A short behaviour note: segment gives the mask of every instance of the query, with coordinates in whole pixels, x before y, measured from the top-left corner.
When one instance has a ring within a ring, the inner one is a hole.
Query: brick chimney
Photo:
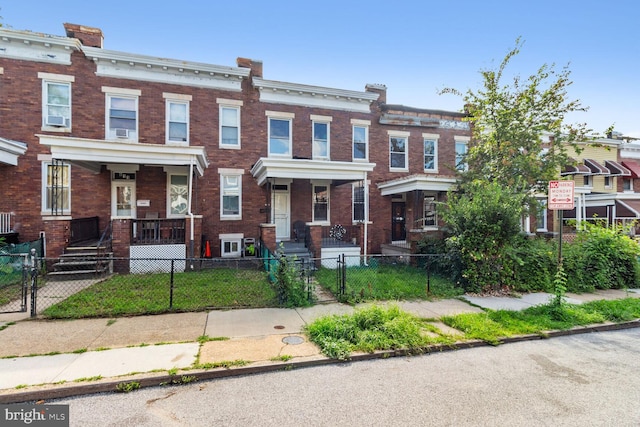
[[[386,104],[387,100],[387,87],[383,84],[366,84],[365,89],[365,91],[379,94],[378,103],[382,104]]]
[[[104,37],[101,29],[97,28],[67,23],[63,23],[65,28],[67,37],[79,39],[81,43],[85,46],[95,47],[99,48],[103,48]]]
[[[253,76],[263,78],[263,65],[262,61],[254,60],[247,58],[237,57],[237,66],[244,68],[249,68]]]

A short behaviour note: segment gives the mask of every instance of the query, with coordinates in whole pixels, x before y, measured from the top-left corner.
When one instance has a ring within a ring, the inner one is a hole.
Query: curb
[[[532,334],[500,339],[496,345],[480,340],[465,341],[448,345],[440,344],[413,350],[404,349],[377,351],[373,353],[361,353],[355,354],[348,360],[342,361],[321,356],[312,360],[293,362],[272,362],[264,365],[244,367],[220,368],[208,370],[190,370],[178,375],[161,374],[163,375],[143,374],[122,377],[116,380],[110,379],[89,384],[82,384],[68,386],[62,385],[58,386],[49,384],[43,385],[43,389],[36,390],[22,391],[11,389],[0,391],[0,404],[21,403],[64,398],[85,395],[103,393],[116,393],[118,385],[134,382],[139,384],[139,389],[144,388],[185,384],[206,380],[210,380],[311,367],[389,358],[422,355],[483,347],[493,347],[497,345],[598,332],[602,332],[631,329],[640,327],[640,319],[632,321],[572,328],[568,330],[549,331],[543,334]],[[182,382],[182,377],[189,377],[189,382]],[[35,388],[40,386],[31,386]]]

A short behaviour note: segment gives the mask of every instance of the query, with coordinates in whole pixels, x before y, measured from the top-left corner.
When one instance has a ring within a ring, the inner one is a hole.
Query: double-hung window
[[[437,227],[436,196],[425,196],[423,200],[423,228]]]
[[[361,182],[360,184],[354,184],[352,189],[353,193],[352,197],[353,205],[353,222],[363,222],[365,219],[365,194],[364,187]]]
[[[313,222],[329,222],[329,186],[325,183],[313,183]]]
[[[71,202],[71,174],[70,165],[60,162],[42,162],[42,176],[43,180],[42,187],[42,213],[54,215],[66,215],[70,214]]]
[[[268,117],[268,142],[269,156],[288,157],[292,157],[292,121],[295,115],[291,113],[272,112],[268,111],[265,113]]]
[[[456,170],[461,171],[465,171],[468,167],[466,160],[466,156],[468,148],[469,137],[455,136],[455,166]]]
[[[220,217],[223,220],[227,219],[234,220],[242,219],[242,181],[243,169],[219,169],[221,186]]]
[[[71,85],[75,80],[74,76],[45,73],[39,73],[38,75],[42,80],[43,90],[42,97],[43,129],[50,131],[69,131],[71,127]]]
[[[369,136],[369,129],[370,121],[364,120],[352,119],[351,122],[353,127],[352,132],[352,143],[353,161],[367,161],[369,152],[368,142]]]
[[[312,139],[312,151],[313,159],[329,159],[330,133],[330,123],[333,118],[326,116],[321,116],[311,115],[313,132]]]
[[[438,135],[427,134],[423,134],[424,154],[424,172],[438,172],[438,156],[437,149],[438,139]]]
[[[219,144],[220,148],[241,149],[240,128],[240,108],[243,104],[243,101],[218,98],[217,101],[219,105],[219,130],[220,140]]]
[[[192,99],[192,95],[185,95],[168,93],[164,93],[163,96],[166,101],[166,144],[172,144],[189,145],[189,112],[190,102]]]
[[[395,171],[408,171],[408,142],[409,132],[393,131],[389,131],[389,142],[390,164],[390,170]]]
[[[138,141],[138,99],[141,94],[140,90],[104,87],[102,89],[106,94],[106,120],[107,124],[106,129],[106,139],[122,139],[132,141]]]
[[[540,204],[538,207],[536,218],[536,228],[538,232],[547,232],[547,200],[540,200]]]

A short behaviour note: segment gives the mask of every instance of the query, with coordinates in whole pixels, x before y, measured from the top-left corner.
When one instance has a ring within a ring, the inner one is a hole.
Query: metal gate
[[[12,254],[0,253],[0,313],[26,312],[30,311],[31,316],[35,316],[36,308],[37,279],[39,268],[39,263],[35,248],[31,249],[29,254]]]

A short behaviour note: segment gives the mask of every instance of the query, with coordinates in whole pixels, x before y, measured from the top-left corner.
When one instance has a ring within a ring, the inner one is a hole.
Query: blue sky
[[[64,21],[103,29],[106,49],[170,58],[233,66],[238,56],[261,60],[264,64],[264,77],[268,79],[362,91],[366,83],[381,83],[388,87],[387,102],[416,107],[459,111],[462,99],[451,95],[438,95],[439,88],[450,87],[463,91],[481,88],[480,70],[496,67],[520,36],[524,42],[521,52],[510,64],[510,72],[526,78],[544,64],[554,64],[557,70],[568,64],[573,84],[569,88],[569,98],[580,100],[590,111],[569,116],[569,122],[583,122],[599,133],[612,124],[625,135],[640,137],[640,24],[640,3],[636,0],[539,0],[530,2],[487,0],[429,1],[374,1],[327,0],[319,2],[246,0],[237,2],[211,0],[186,2],[137,0],[100,2],[81,0],[0,0],[2,24],[17,29],[64,36]]]

